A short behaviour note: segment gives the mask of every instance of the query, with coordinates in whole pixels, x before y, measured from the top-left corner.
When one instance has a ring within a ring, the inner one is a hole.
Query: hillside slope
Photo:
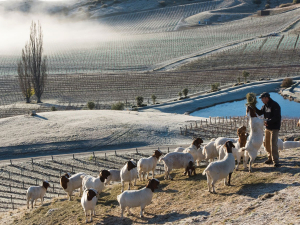
[[[234,171],[232,179],[232,187],[223,186],[223,182],[218,182],[216,188],[217,194],[211,194],[207,192],[207,188],[206,177],[199,173],[204,169],[197,169],[197,175],[190,178],[182,175],[182,171],[177,170],[173,175],[175,175],[174,181],[164,181],[162,175],[157,176],[161,182],[158,190],[156,190],[151,204],[146,208],[145,218],[139,218],[139,208],[132,209],[133,215],[130,216],[125,213],[125,218],[122,222],[120,218],[120,210],[115,197],[120,193],[120,185],[116,184],[108,188],[105,192],[100,195],[100,199],[96,207],[96,215],[93,220],[98,224],[195,224],[203,223],[210,224],[300,224],[300,218],[299,202],[300,194],[299,184],[300,170],[300,165],[299,148],[281,151],[280,156],[282,164],[282,168],[275,168],[271,166],[263,164],[266,156],[261,155],[255,160],[253,173],[242,171]],[[36,207],[33,211],[25,209],[19,209],[19,212],[12,212],[6,217],[2,215],[2,221],[9,218],[13,220],[13,224],[80,224],[86,221],[78,196],[73,201],[69,202],[63,198],[55,199],[41,207]],[[135,189],[143,187],[146,183],[138,181]]]

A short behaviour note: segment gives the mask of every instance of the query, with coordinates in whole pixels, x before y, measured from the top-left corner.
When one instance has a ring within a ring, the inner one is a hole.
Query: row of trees
[[[38,26],[35,22],[32,22],[30,29],[30,37],[29,41],[22,50],[22,54],[20,62],[18,64],[18,76],[20,88],[23,94],[26,99],[26,103],[29,103],[31,96],[36,95],[37,99],[37,103],[41,103],[41,97],[44,91],[47,78],[47,58],[42,56],[43,52],[43,36],[41,26],[38,22]]]

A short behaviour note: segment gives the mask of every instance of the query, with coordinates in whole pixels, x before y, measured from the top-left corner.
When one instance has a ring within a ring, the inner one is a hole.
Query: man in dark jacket
[[[266,119],[265,124],[266,127],[265,132],[265,147],[268,154],[268,160],[264,162],[267,164],[271,164],[273,163],[275,167],[280,167],[279,161],[278,144],[278,137],[281,124],[281,109],[278,103],[271,99],[269,93],[265,92],[261,94],[259,98],[261,99],[264,104],[260,110],[256,108],[256,112],[259,116],[263,114],[265,119]]]

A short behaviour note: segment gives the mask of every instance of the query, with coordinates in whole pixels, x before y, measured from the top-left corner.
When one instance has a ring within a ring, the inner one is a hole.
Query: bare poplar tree
[[[32,91],[31,79],[30,72],[28,64],[27,57],[26,57],[29,53],[29,48],[28,44],[26,44],[24,49],[22,49],[22,57],[19,63],[18,64],[18,76],[20,88],[22,93],[25,97],[26,99],[26,103],[28,103],[30,102],[30,98],[32,95],[33,94]]]
[[[25,96],[27,102],[27,92],[24,93],[23,89],[28,91],[28,81],[27,79],[29,76],[31,84],[30,89],[31,91],[31,85],[37,98],[37,103],[41,103],[41,97],[44,91],[47,78],[47,57],[42,57],[43,51],[43,36],[41,26],[38,22],[38,26],[35,22],[32,22],[30,29],[30,38],[29,43],[25,45],[25,49],[22,50],[22,59],[18,66],[18,72],[20,85],[22,92]]]
[[[44,91],[45,85],[47,78],[47,61],[46,56],[42,58],[43,48],[43,36],[41,26],[38,22],[38,26],[35,22],[32,22],[30,29],[30,38],[29,45],[30,53],[28,58],[28,62],[31,72],[31,77],[34,90],[35,94],[37,98],[37,103],[41,103],[41,97]]]

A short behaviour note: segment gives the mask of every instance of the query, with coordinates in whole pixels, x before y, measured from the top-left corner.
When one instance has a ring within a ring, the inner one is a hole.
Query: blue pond
[[[244,100],[236,101],[227,103],[219,104],[215,106],[210,107],[191,113],[192,116],[207,117],[212,116],[210,117],[215,117],[244,116],[246,112],[246,108],[245,104],[247,103],[246,97]],[[277,93],[270,93],[272,99],[279,103],[281,107],[281,111],[282,117],[287,118],[299,118],[300,116],[300,103],[299,103],[285,99],[279,94]],[[257,108],[261,108],[263,104],[257,95],[257,102],[258,100]]]

